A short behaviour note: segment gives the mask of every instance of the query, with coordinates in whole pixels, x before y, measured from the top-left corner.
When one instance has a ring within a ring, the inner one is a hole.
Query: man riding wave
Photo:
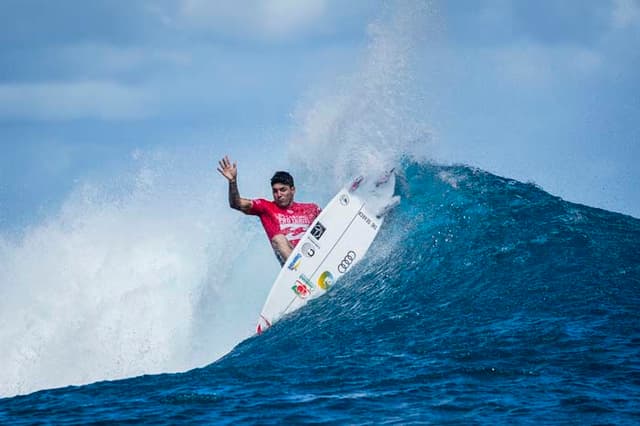
[[[229,181],[229,204],[231,208],[238,210],[248,215],[255,215],[259,217],[269,240],[281,265],[285,262],[308,228],[321,210],[315,203],[299,203],[294,201],[295,189],[293,177],[287,171],[277,171],[271,179],[273,202],[262,198],[252,199],[242,198],[239,193],[237,181],[237,164],[226,156],[219,161],[218,171]]]

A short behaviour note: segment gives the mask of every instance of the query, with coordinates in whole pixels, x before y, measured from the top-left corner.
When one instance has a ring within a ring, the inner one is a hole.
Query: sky
[[[123,173],[142,153],[208,146],[212,170],[219,155],[229,152],[238,156],[259,148],[287,166],[278,153],[296,131],[318,92],[325,95],[358,77],[374,40],[385,40],[385,28],[395,25],[395,42],[389,49],[406,49],[400,57],[408,63],[397,77],[405,86],[403,103],[429,132],[424,157],[440,162],[468,164],[501,175],[535,183],[551,193],[572,201],[640,217],[640,168],[635,164],[640,158],[640,0],[540,1],[468,0],[444,1],[287,0],[241,1],[170,0],[88,1],[2,0],[0,8],[0,232],[19,231],[54,213],[80,183]],[[404,13],[411,20],[388,23]]]

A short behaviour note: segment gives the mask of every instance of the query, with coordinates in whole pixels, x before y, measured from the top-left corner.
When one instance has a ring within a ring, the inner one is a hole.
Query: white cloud
[[[150,115],[151,96],[141,89],[107,81],[89,81],[87,82],[60,83],[10,84],[0,85],[0,117],[11,119],[66,120],[85,118],[93,118],[110,120],[137,119]]]
[[[178,20],[202,29],[210,30],[234,36],[243,36],[251,38],[263,38],[269,40],[278,40],[301,35],[315,27],[328,9],[328,0],[269,0],[232,3],[211,2],[207,0],[183,0],[178,12]]]
[[[562,46],[550,47],[534,43],[523,43],[506,47],[486,50],[486,54],[492,58],[493,66],[498,78],[511,83],[514,87],[539,90],[562,81],[566,78],[577,78],[588,77],[601,70],[603,59],[599,51],[573,46]]]
[[[628,27],[640,25],[640,2],[637,0],[614,0],[613,5],[612,18],[614,27],[620,29],[628,28]]]
[[[264,12],[264,18],[263,23],[267,33],[277,35],[284,35],[298,32],[304,29],[323,16],[326,6],[326,1],[322,0],[307,0],[303,2],[296,0],[272,0],[263,3]]]
[[[56,55],[59,62],[65,63],[74,68],[79,69],[86,75],[87,70],[102,72],[108,75],[115,73],[143,72],[151,67],[164,68],[175,66],[189,65],[192,61],[192,52],[182,49],[173,49],[154,46],[129,46],[123,47],[105,44],[87,43],[78,43],[55,48],[49,55]]]

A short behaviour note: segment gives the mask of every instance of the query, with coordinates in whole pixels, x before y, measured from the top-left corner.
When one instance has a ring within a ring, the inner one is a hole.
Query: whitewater
[[[132,152],[130,163],[110,179],[80,182],[58,211],[16,233],[0,233],[0,423],[15,424],[96,422],[258,424],[307,423],[335,424],[410,423],[570,424],[597,423],[632,424],[640,422],[640,219],[565,201],[533,185],[463,165],[443,165],[430,159],[435,138],[419,107],[421,94],[412,87],[411,56],[418,32],[413,10],[393,15],[387,25],[371,25],[371,42],[357,75],[301,101],[283,158],[268,145],[246,150],[223,144]],[[226,183],[215,171],[216,160],[227,153],[238,160],[240,193],[247,197],[268,195],[268,180],[275,168],[289,169],[297,179],[297,200],[324,204],[351,177],[396,167],[401,204],[391,212],[369,254],[332,291],[275,325],[263,336],[253,336],[256,317],[279,269],[258,222],[228,209]]]

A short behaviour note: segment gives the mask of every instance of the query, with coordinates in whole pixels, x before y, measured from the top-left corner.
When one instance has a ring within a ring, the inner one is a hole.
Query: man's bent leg
[[[276,255],[280,261],[283,266],[287,259],[290,255],[293,250],[293,247],[283,234],[277,234],[271,239],[271,243]]]

